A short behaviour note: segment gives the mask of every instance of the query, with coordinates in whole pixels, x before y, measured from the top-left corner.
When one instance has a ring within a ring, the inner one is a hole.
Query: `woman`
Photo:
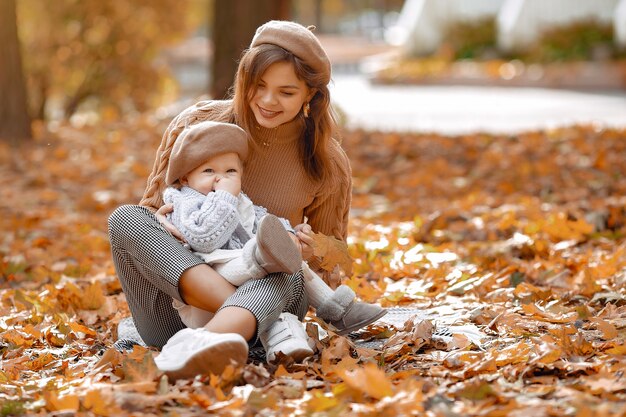
[[[311,230],[346,239],[351,190],[351,172],[348,159],[338,143],[331,136],[336,126],[331,112],[328,85],[331,73],[329,60],[322,46],[310,30],[294,22],[272,21],[261,26],[240,61],[233,92],[233,100],[200,102],[184,111],[173,120],[164,135],[140,206],[124,206],[115,211],[109,220],[112,251],[117,271],[139,333],[147,344],[164,347],[160,357],[175,357],[176,376],[187,376],[202,372],[218,372],[231,360],[240,364],[247,353],[246,340],[253,344],[259,335],[264,335],[282,312],[292,313],[302,319],[308,307],[302,274],[271,274],[265,279],[249,281],[236,289],[171,236],[182,237],[164,216],[170,208],[163,205],[164,178],[171,150],[179,134],[188,126],[207,120],[235,123],[249,133],[251,153],[246,164],[242,189],[254,202],[295,225],[304,260],[313,257]],[[318,314],[344,334],[369,324],[386,314],[380,307],[357,302],[353,292],[344,285],[333,291],[321,279],[308,277],[306,284]],[[171,297],[190,305],[216,313],[204,329],[186,330],[171,305]],[[297,331],[287,325],[270,335],[278,340],[297,337]],[[311,258],[310,264],[313,269],[319,265]]]

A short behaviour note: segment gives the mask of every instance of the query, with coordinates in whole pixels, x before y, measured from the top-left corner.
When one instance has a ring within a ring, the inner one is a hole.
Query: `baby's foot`
[[[268,214],[262,218],[258,227],[256,238],[256,242],[255,257],[258,263],[267,273],[284,272],[292,274],[295,273],[301,269],[302,259],[300,251],[279,219],[275,215]]]

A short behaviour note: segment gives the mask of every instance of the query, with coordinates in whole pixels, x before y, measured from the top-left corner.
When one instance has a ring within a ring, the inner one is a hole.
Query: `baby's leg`
[[[305,287],[305,290],[309,299],[309,304],[316,309],[318,308],[333,297],[335,293],[317,273],[310,269],[306,263],[303,263],[303,271]],[[351,297],[347,302],[351,302],[354,297]]]
[[[335,327],[338,334],[344,335],[357,330],[374,322],[386,314],[386,310],[377,305],[360,302],[356,300],[356,296],[353,290],[345,285],[339,286],[336,290],[332,290],[315,272],[310,269],[306,263],[303,263],[303,270],[305,290],[309,299],[310,305],[316,309],[316,315],[328,323]]]
[[[264,278],[268,273],[262,268],[259,265],[255,258],[254,253],[256,246],[255,238],[248,240],[244,246],[241,256],[236,257],[223,263],[215,263],[211,264],[212,268],[228,281],[235,286],[239,286],[251,279]]]
[[[185,304],[177,300],[173,300],[173,307],[177,310],[182,322],[189,328],[195,329],[203,327],[213,318],[214,314],[208,311],[203,310],[193,306]]]

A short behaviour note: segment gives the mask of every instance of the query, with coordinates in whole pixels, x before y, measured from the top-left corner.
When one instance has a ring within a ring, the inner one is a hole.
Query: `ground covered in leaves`
[[[416,307],[440,317],[445,324],[476,325],[485,336],[479,346],[460,335],[443,345],[431,337],[438,320],[414,320],[396,327],[374,325],[359,335],[361,341],[329,334],[318,341],[316,356],[301,365],[269,366],[255,362],[219,375],[172,383],[156,371],[150,349],[123,354],[111,349],[118,321],[129,314],[108,253],[106,218],[116,206],[139,200],[165,121],[145,118],[93,127],[52,126],[48,132],[40,132],[34,144],[0,148],[0,415],[196,415],[200,414],[237,415],[393,416],[397,415],[458,416],[620,416],[626,414],[626,345],[626,132],[592,127],[576,127],[508,136],[474,135],[454,137],[392,133],[345,132],[344,143],[353,164],[355,183],[349,250],[354,259],[352,274],[344,279],[363,299],[391,307]],[[387,339],[378,349],[363,348],[362,340]],[[312,334],[317,328],[309,317],[308,329]]]

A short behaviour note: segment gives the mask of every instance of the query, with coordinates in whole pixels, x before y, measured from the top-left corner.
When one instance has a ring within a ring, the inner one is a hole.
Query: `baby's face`
[[[242,165],[237,153],[226,153],[211,158],[193,170],[181,179],[182,184],[188,186],[205,195],[215,190],[217,184],[221,181],[241,184],[242,170]]]

